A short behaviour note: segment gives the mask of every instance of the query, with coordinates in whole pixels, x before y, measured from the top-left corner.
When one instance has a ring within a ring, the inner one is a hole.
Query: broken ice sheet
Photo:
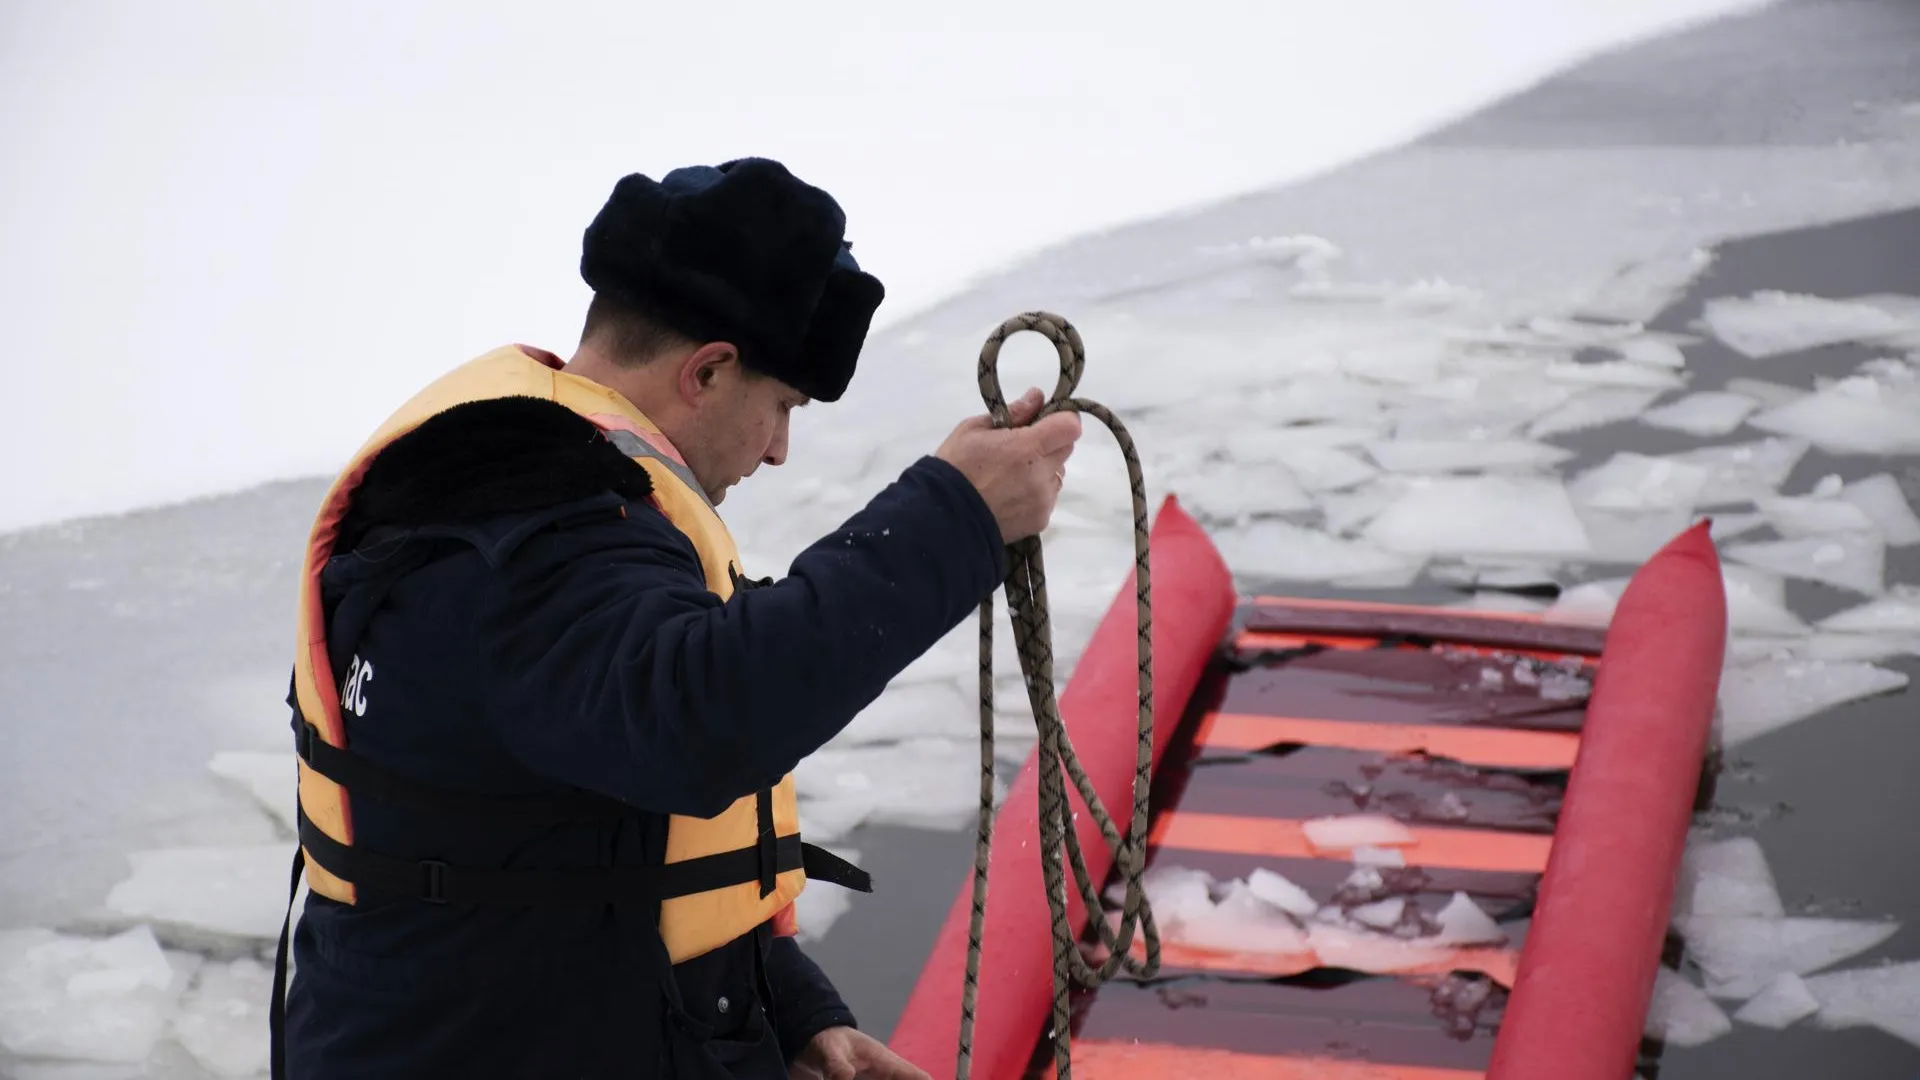
[[[1767,524],[1765,515],[1755,512],[1750,513],[1717,513],[1710,515],[1710,537],[1717,543],[1723,542],[1752,531]]]
[[[1704,391],[1690,394],[1666,405],[1651,409],[1639,415],[1640,421],[1650,426],[1677,431],[1701,437],[1723,436],[1738,428],[1761,403],[1750,397],[1725,391]]]
[[[1685,850],[1676,885],[1676,909],[1683,914],[1780,917],[1785,914],[1775,881],[1758,841],[1751,837],[1737,837],[1718,841],[1690,840]]]
[[[1587,534],[1559,480],[1549,478],[1486,476],[1467,478],[1420,478],[1410,482],[1408,489],[1366,526],[1362,537],[1388,550],[1406,553],[1532,557],[1573,556],[1585,554],[1589,548]]]
[[[113,913],[158,925],[180,937],[228,939],[276,939],[285,915],[287,871],[292,854],[285,844],[234,847],[183,847],[131,853],[132,874],[111,889],[105,904]]]
[[[1311,493],[1330,492],[1354,487],[1372,480],[1379,475],[1379,470],[1347,450],[1331,448],[1305,448],[1289,457],[1288,465],[1301,486]]]
[[[251,1077],[268,1072],[269,1056],[267,1005],[271,1000],[272,970],[252,958],[242,958],[229,963],[203,965],[192,986],[184,993],[170,1024],[172,1036],[206,1069],[218,1077]]]
[[[1627,420],[1640,415],[1664,391],[1651,389],[1602,387],[1582,392],[1527,426],[1526,436],[1536,439],[1598,427]]]
[[[1381,468],[1398,473],[1435,473],[1498,469],[1521,470],[1550,468],[1571,458],[1573,453],[1565,449],[1531,441],[1504,439],[1443,441],[1397,439],[1370,443],[1365,449]]]
[[[1731,1032],[1732,1022],[1714,1001],[1700,988],[1672,969],[1662,966],[1657,971],[1644,1028],[1647,1037],[1682,1047],[1699,1046]]]
[[[1356,491],[1323,493],[1317,496],[1326,529],[1334,533],[1351,535],[1400,498],[1407,489],[1404,483],[1389,483],[1383,482],[1369,485]]]
[[[1723,672],[1719,693],[1725,746],[1732,747],[1848,702],[1904,688],[1909,680],[1905,674],[1866,663],[1813,661],[1783,663],[1762,663],[1732,667]]]
[[[1687,528],[1694,520],[1693,514],[1685,509],[1644,512],[1607,511],[1581,505],[1577,511],[1589,537],[1591,558],[1596,561],[1639,564],[1648,559]]]
[[[1920,453],[1920,404],[1910,395],[1897,395],[1871,378],[1856,376],[1841,380],[1795,402],[1760,413],[1748,420],[1754,427],[1777,434],[1801,438],[1833,454],[1895,455]]]
[[[1628,582],[1625,578],[1582,583],[1565,590],[1543,614],[1543,618],[1549,621],[1599,626],[1607,626]]]
[[[1890,546],[1904,546],[1920,543],[1920,518],[1915,515],[1898,482],[1891,474],[1883,472],[1845,485],[1839,498],[1861,509],[1872,522],[1886,544]]]
[[[1843,532],[1857,532],[1866,533],[1875,531],[1875,524],[1860,507],[1838,498],[1797,496],[1756,499],[1756,506],[1776,532],[1789,539]]]
[[[1824,583],[1870,595],[1883,591],[1884,563],[1884,546],[1877,535],[1869,532],[1841,532],[1808,538],[1729,545],[1726,553],[1731,559],[1772,572]]]
[[[297,831],[297,758],[290,752],[275,753],[227,751],[215,754],[208,764],[210,771],[243,788],[292,835]]]
[[[1666,461],[1707,468],[1708,475],[1697,497],[1697,506],[1711,506],[1750,502],[1774,494],[1810,447],[1802,440],[1770,437],[1745,443],[1705,447],[1665,456]]]
[[[1647,335],[1614,342],[1609,346],[1624,359],[1652,366],[1678,369],[1685,366],[1686,358],[1678,342],[1670,337]],[[1696,341],[1694,337],[1679,340]]]
[[[1710,996],[1743,1000],[1754,995],[1782,973],[1805,975],[1860,954],[1884,942],[1900,929],[1897,922],[1787,917],[1720,915],[1690,915],[1677,918],[1674,925],[1684,939],[1687,953],[1703,972],[1706,991]]]
[[[1805,987],[1821,1005],[1815,1021],[1819,1026],[1831,1029],[1861,1025],[1872,1026],[1920,1048],[1920,962],[1905,962],[1831,972],[1804,978]]]
[[[1819,625],[1823,630],[1852,633],[1920,634],[1920,587],[1898,583],[1887,596],[1840,612],[1821,621]]]
[[[1575,361],[1556,361],[1548,364],[1544,370],[1546,378],[1572,384],[1664,390],[1682,387],[1685,381],[1682,375],[1672,370],[1647,366],[1623,360],[1584,363]]]
[[[977,694],[973,689],[976,680],[966,679],[967,690],[962,690],[962,679],[891,685],[829,743],[829,747],[845,747],[895,742],[914,737],[933,736],[951,738],[976,737],[979,729]]]
[[[1301,526],[1268,519],[1215,534],[1215,542],[1228,564],[1240,575],[1299,581],[1330,581],[1356,578],[1372,574],[1413,575],[1425,561],[1421,558],[1387,550],[1361,541],[1344,539]]]
[[[1576,476],[1567,486],[1567,494],[1578,506],[1605,511],[1678,511],[1684,514],[1694,508],[1710,479],[1710,470],[1702,465],[1622,451],[1615,454],[1605,462]]]
[[[979,761],[977,744],[938,738],[918,738],[891,745],[822,748],[804,760],[794,771],[795,789],[800,798],[824,802],[845,801],[866,804],[869,822],[928,828],[958,828],[977,817],[979,801]],[[1002,795],[1005,781],[996,780]]]
[[[42,929],[0,931],[0,1047],[21,1056],[104,1062],[138,1062],[146,1059],[163,1033],[166,1017],[183,986],[149,928],[140,926],[109,938],[93,939],[61,935]]]
[[[1744,1023],[1775,1029],[1783,1029],[1817,1012],[1821,1005],[1798,975],[1783,972],[1734,1013],[1734,1020]]]
[[[1724,391],[1753,399],[1762,407],[1775,407],[1795,401],[1808,395],[1811,391],[1775,382],[1745,377],[1729,379],[1723,388]]]
[[[1907,328],[1903,320],[1878,307],[1847,300],[1769,290],[1738,298],[1717,298],[1707,301],[1703,314],[1705,324],[1727,347],[1750,358],[1761,359],[1844,342],[1868,340],[1894,335]]]

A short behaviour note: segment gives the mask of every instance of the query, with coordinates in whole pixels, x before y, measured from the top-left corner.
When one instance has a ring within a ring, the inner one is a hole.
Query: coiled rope
[[[1112,431],[1126,460],[1133,502],[1138,616],[1138,741],[1131,824],[1126,838],[1121,836],[1077,758],[1060,715],[1055,694],[1049,609],[1040,537],[1036,536],[1008,545],[1010,567],[1005,587],[1016,645],[1038,731],[1040,853],[1052,927],[1054,993],[1051,1032],[1059,1080],[1070,1078],[1070,988],[1096,988],[1124,967],[1135,976],[1152,978],[1160,968],[1160,939],[1143,888],[1153,746],[1153,698],[1148,509],[1139,455],[1123,423],[1101,404],[1072,397],[1084,369],[1085,355],[1080,335],[1066,319],[1044,312],[1029,312],[1005,321],[987,338],[979,357],[978,384],[994,425],[1006,428],[1011,422],[996,368],[1004,340],[1021,330],[1038,332],[1056,345],[1061,371],[1054,393],[1035,418],[1069,410],[1094,416]],[[956,1071],[957,1080],[969,1078],[993,826],[995,757],[994,750],[993,598],[989,595],[980,608],[981,787],[971,917]],[[1071,779],[1115,855],[1127,886],[1118,931],[1103,917],[1098,885],[1088,874],[1062,772]],[[1098,968],[1091,967],[1076,947],[1077,934],[1069,920],[1063,868],[1063,848],[1087,912],[1109,954]],[[1144,936],[1144,963],[1130,955],[1136,926]]]

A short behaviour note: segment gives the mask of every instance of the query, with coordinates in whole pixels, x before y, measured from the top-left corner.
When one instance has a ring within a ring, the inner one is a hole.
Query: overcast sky
[[[579,235],[620,175],[750,155],[774,156],[842,200],[857,254],[889,287],[879,323],[893,323],[1029,250],[1082,233],[1304,176],[1402,141],[1601,49],[1717,13],[1758,6],[1751,0],[1256,0],[1240,3],[722,3],[284,2],[0,0],[0,314],[7,346],[0,410],[0,530],[234,489],[267,479],[332,471],[390,409],[439,373],[501,342],[526,341],[568,351],[588,294],[577,273]]]

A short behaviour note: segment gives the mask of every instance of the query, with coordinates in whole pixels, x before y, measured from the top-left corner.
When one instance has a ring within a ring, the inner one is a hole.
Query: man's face
[[[787,459],[790,411],[807,403],[807,396],[776,379],[750,373],[736,360],[717,367],[696,411],[694,435],[681,450],[711,503],[719,506],[730,488],[755,471],[761,464],[780,465]]]

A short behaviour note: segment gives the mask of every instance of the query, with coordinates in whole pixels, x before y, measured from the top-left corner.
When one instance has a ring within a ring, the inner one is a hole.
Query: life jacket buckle
[[[420,899],[428,903],[443,905],[447,904],[445,876],[450,864],[437,860],[422,860],[419,864],[421,872],[421,888]]]

